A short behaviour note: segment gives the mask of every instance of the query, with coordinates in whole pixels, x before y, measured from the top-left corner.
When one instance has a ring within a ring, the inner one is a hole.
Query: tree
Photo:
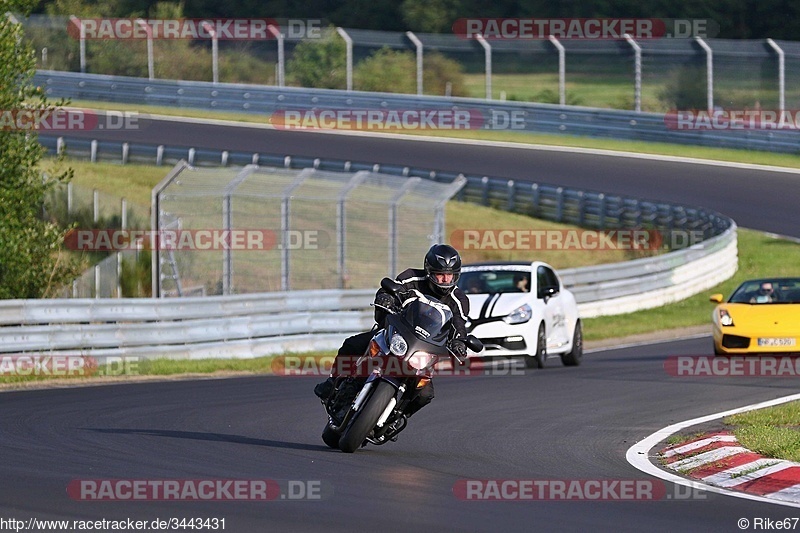
[[[35,298],[52,294],[56,288],[73,277],[78,272],[75,265],[62,259],[59,251],[64,235],[56,226],[41,219],[45,195],[58,183],[69,179],[72,172],[66,171],[53,177],[43,178],[37,166],[44,153],[35,131],[19,131],[5,121],[0,136],[0,298]],[[32,0],[3,0],[0,12],[0,110],[7,114],[25,108],[40,112],[52,111],[64,103],[50,104],[40,89],[31,84],[35,66],[34,52],[22,42],[22,27],[5,16],[6,11],[26,15],[36,2]]]

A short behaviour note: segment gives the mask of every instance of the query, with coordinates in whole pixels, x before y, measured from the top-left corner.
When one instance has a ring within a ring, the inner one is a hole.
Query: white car
[[[567,366],[580,365],[583,352],[582,328],[575,297],[563,284],[553,268],[544,262],[530,263],[486,263],[467,265],[462,268],[458,285],[470,299],[470,311],[467,326],[468,332],[479,338],[485,347],[480,357],[504,356],[524,356],[525,365],[530,368],[542,368],[548,357],[559,355],[563,364]]]

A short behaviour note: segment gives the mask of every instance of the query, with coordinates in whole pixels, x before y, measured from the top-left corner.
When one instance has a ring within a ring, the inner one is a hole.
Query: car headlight
[[[518,324],[526,322],[531,319],[532,315],[532,309],[528,304],[524,304],[513,311],[508,315],[503,318],[503,321],[509,324]]]
[[[390,341],[390,351],[394,354],[401,357],[405,355],[408,349],[407,343],[403,337],[395,332]]]
[[[416,370],[421,370],[426,368],[433,363],[436,357],[435,355],[422,351],[418,351],[409,357],[408,357],[406,361],[408,365]]]
[[[722,326],[734,326],[734,322],[728,311],[724,309],[719,309],[719,321]]]

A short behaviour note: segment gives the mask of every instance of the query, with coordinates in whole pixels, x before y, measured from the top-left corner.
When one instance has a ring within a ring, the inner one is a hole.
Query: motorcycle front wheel
[[[346,453],[352,453],[361,447],[367,436],[373,428],[395,394],[395,389],[391,384],[384,381],[380,381],[370,397],[362,407],[360,411],[356,413],[342,434],[339,440],[339,449]]]

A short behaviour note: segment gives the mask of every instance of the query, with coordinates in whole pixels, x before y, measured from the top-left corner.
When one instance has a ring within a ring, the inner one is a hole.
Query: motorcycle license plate
[[[796,338],[758,338],[758,346],[763,347],[776,347],[795,346],[796,342]]]

